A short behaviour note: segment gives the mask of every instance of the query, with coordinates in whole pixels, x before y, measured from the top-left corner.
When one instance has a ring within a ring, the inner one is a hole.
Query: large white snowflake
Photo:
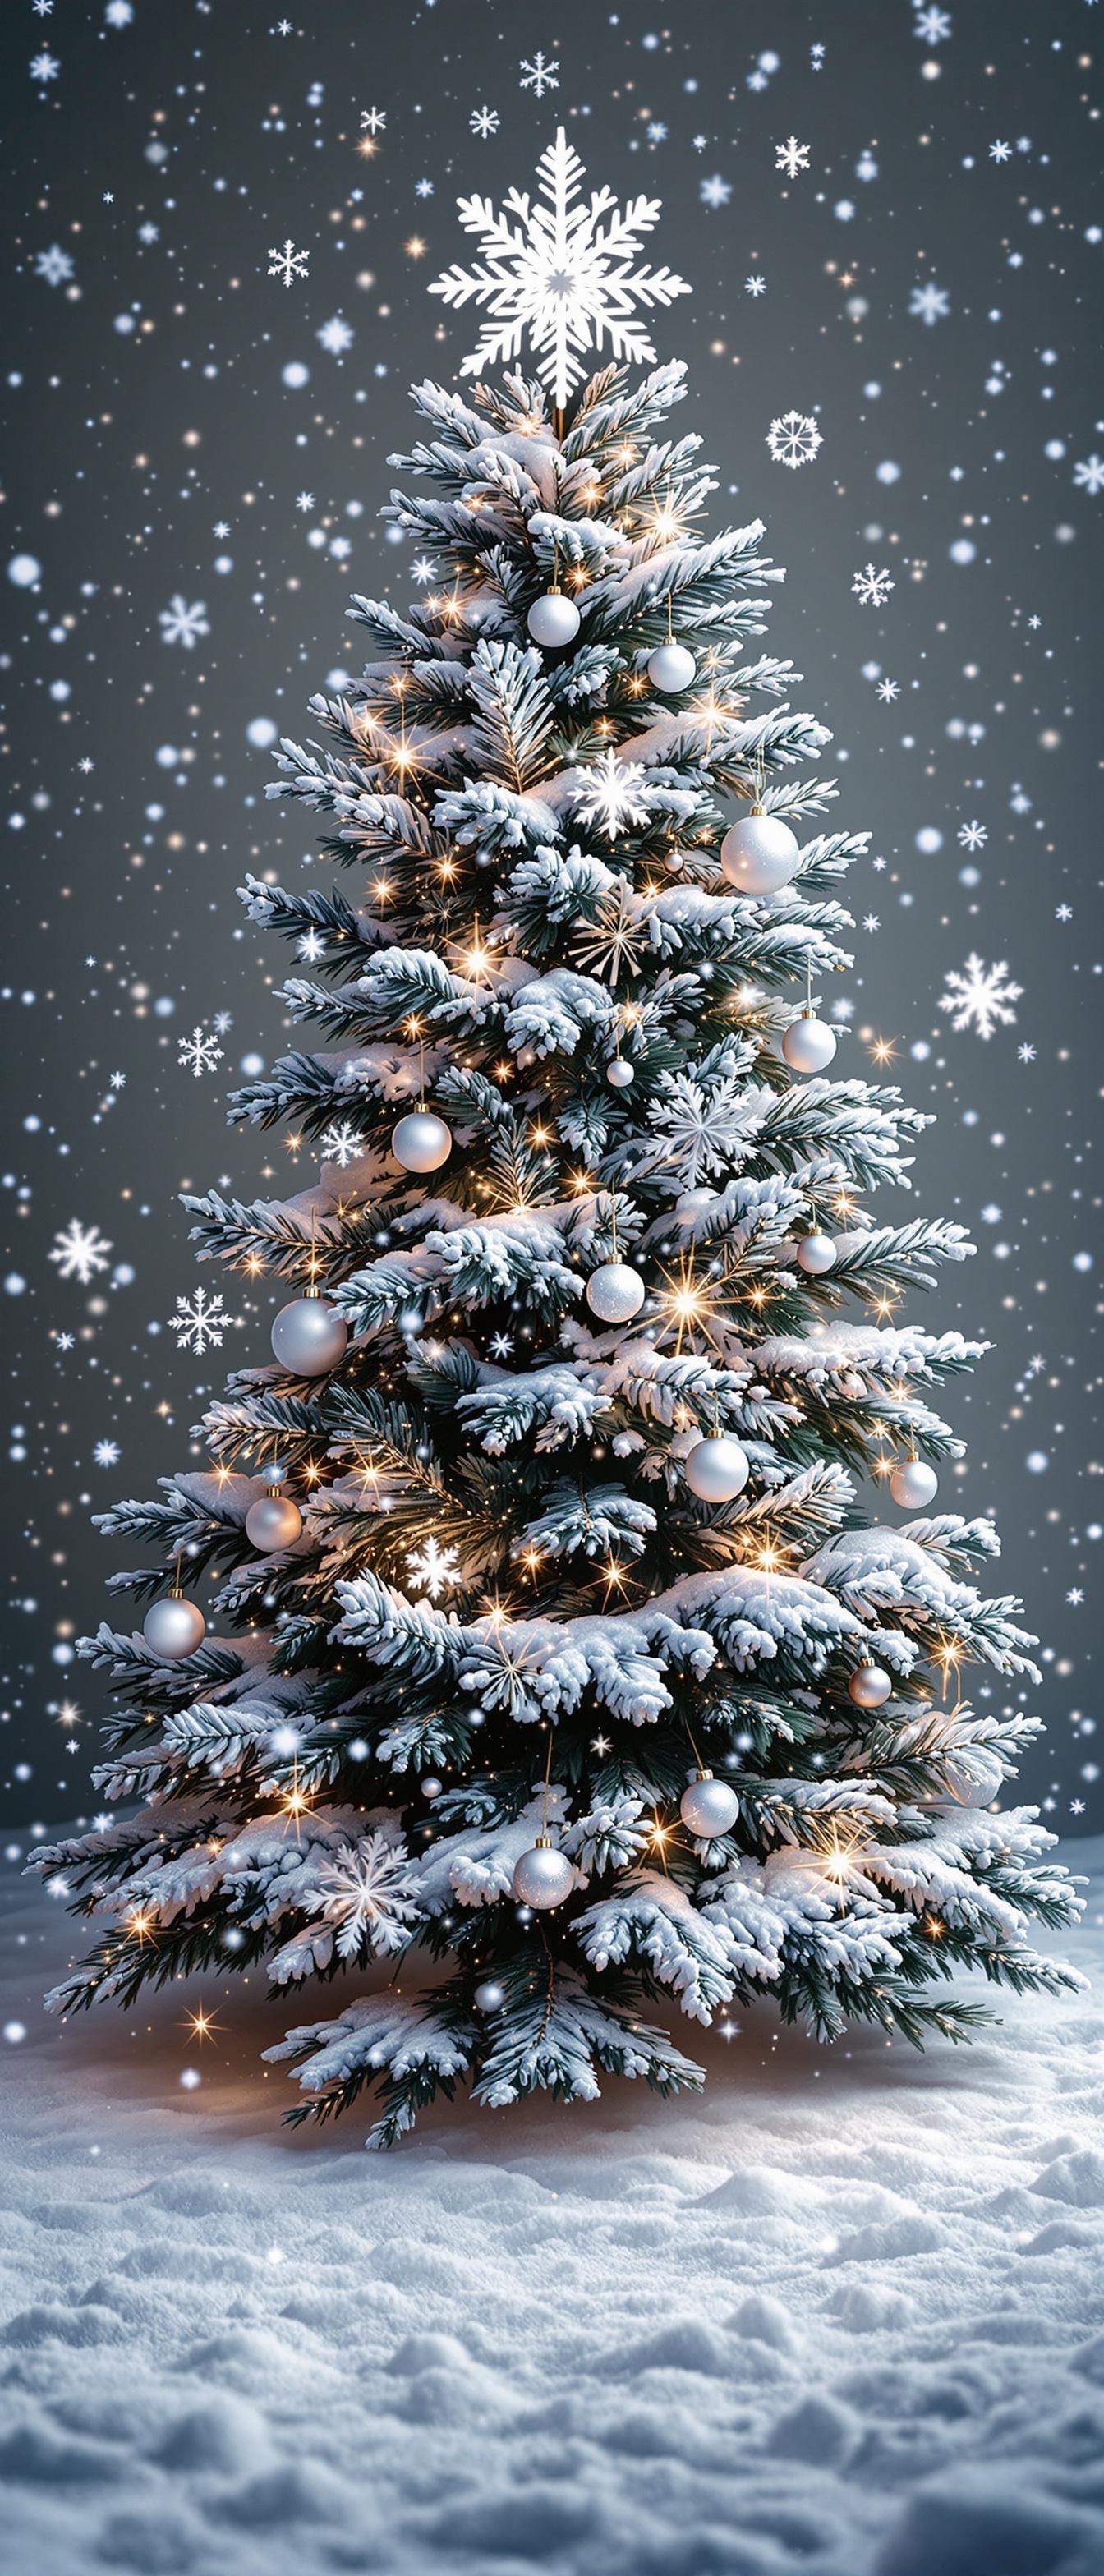
[[[182,1296],[177,1297],[175,1314],[169,1318],[170,1327],[177,1336],[179,1349],[190,1348],[200,1357],[209,1346],[220,1347],[229,1318],[226,1314],[221,1292],[209,1297],[204,1287],[199,1286],[190,1301]]]
[[[279,277],[288,289],[294,280],[305,278],[309,259],[309,251],[295,249],[292,239],[288,237],[281,248],[270,247],[268,277]]]
[[[436,1600],[442,1592],[453,1588],[461,1579],[456,1547],[441,1548],[433,1537],[429,1535],[419,1549],[408,1553],[407,1563],[413,1580],[418,1589],[428,1594],[430,1600]]]
[[[987,967],[976,953],[970,953],[962,970],[948,972],[945,991],[939,998],[939,1007],[952,1014],[951,1025],[956,1032],[973,1028],[982,1039],[988,1040],[997,1026],[1014,1024],[1017,1016],[1013,1005],[1022,995],[1023,988],[1008,979],[1007,965],[1003,960]]]
[[[642,764],[619,759],[612,750],[606,750],[597,760],[576,772],[578,783],[575,799],[575,810],[579,817],[600,827],[612,844],[625,823],[643,823],[647,818],[648,808],[640,793],[640,784],[646,774]]]
[[[364,1152],[364,1140],[361,1133],[351,1121],[334,1121],[322,1134],[320,1142],[322,1156],[325,1161],[334,1163],[343,1171]]]
[[[178,1038],[178,1063],[181,1068],[188,1066],[196,1079],[214,1069],[215,1064],[222,1058],[223,1050],[214,1036],[206,1031],[204,1024],[196,1024],[190,1037]]]
[[[88,1284],[94,1275],[107,1269],[111,1244],[94,1224],[86,1227],[74,1218],[56,1235],[54,1247],[48,1257],[57,1264],[62,1279],[77,1278],[81,1284]]]
[[[911,291],[909,305],[909,315],[919,318],[929,327],[933,326],[938,320],[947,316],[950,310],[950,292],[931,280],[914,286]]]
[[[395,1952],[405,1946],[410,1921],[417,1912],[416,1886],[405,1847],[380,1829],[362,1837],[357,1844],[344,1846],[319,1869],[317,1890],[311,1896],[312,1907],[337,1926],[336,1947],[341,1957],[350,1958],[365,1950],[376,1955]]]
[[[776,145],[776,169],[783,170],[792,178],[809,168],[810,146],[800,143],[792,133],[783,144]]]
[[[739,1160],[744,1133],[761,1115],[761,1105],[730,1076],[708,1091],[688,1075],[670,1072],[662,1077],[661,1095],[650,1108],[649,1123],[664,1140],[667,1150],[666,1165],[679,1188],[695,1188],[705,1179],[734,1168]]]
[[[161,627],[163,641],[170,645],[178,644],[187,650],[194,650],[199,638],[210,633],[205,603],[199,601],[189,604],[181,593],[172,595],[168,609],[159,612],[158,621]]]
[[[823,440],[814,417],[802,415],[794,409],[772,420],[766,441],[773,459],[795,470],[805,463],[814,459]]]
[[[866,566],[853,575],[852,590],[863,604],[882,606],[896,585],[886,569],[876,567],[869,561]]]
[[[640,195],[621,211],[607,186],[581,200],[582,162],[561,128],[538,162],[538,195],[543,204],[512,188],[499,214],[488,197],[474,196],[458,200],[463,228],[482,238],[485,256],[468,271],[454,264],[429,289],[458,310],[471,301],[486,308],[477,348],[462,361],[462,375],[516,360],[528,343],[540,376],[560,408],[584,377],[583,354],[608,346],[614,358],[640,364],[656,357],[650,337],[633,314],[633,304],[667,305],[690,286],[666,267],[633,266],[642,236],[656,225],[661,201]]]

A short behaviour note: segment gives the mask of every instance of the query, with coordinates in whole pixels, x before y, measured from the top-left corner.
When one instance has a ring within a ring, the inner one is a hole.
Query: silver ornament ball
[[[848,1682],[848,1693],[853,1704],[862,1709],[875,1709],[883,1705],[891,1694],[892,1684],[890,1675],[872,1661],[862,1662],[852,1673]]]
[[[398,1121],[393,1131],[391,1143],[393,1155],[403,1168],[417,1174],[431,1173],[441,1167],[448,1158],[452,1145],[452,1133],[446,1122],[435,1113],[421,1109],[406,1115]]]
[[[492,2014],[500,2009],[505,2000],[505,1989],[497,1980],[489,1979],[480,1983],[474,1990],[473,2001],[476,2009],[483,2014]]]
[[[534,601],[528,612],[527,623],[529,634],[538,645],[549,650],[559,648],[573,641],[580,628],[580,615],[574,601],[559,591],[545,593]]]
[[[793,877],[800,861],[800,846],[793,832],[782,820],[755,807],[729,827],[721,844],[721,868],[727,882],[748,896],[769,896],[784,887]]]
[[[549,1910],[563,1903],[572,1890],[575,1879],[574,1868],[565,1854],[549,1842],[539,1839],[534,1846],[521,1854],[513,1872],[513,1892],[520,1901],[538,1911]]]
[[[655,688],[663,693],[676,694],[686,690],[694,681],[697,667],[695,657],[686,646],[672,640],[665,643],[651,653],[647,666],[648,676]]]
[[[271,1345],[276,1358],[290,1373],[306,1377],[319,1375],[335,1367],[344,1355],[348,1341],[348,1329],[343,1317],[323,1297],[296,1298],[278,1312],[271,1327]]]
[[[197,1604],[178,1593],[171,1593],[152,1603],[143,1623],[143,1636],[152,1653],[165,1662],[180,1660],[195,1652],[203,1641],[206,1628],[205,1618]]]
[[[837,1247],[831,1236],[818,1232],[813,1232],[799,1242],[796,1255],[797,1265],[809,1276],[821,1276],[832,1270],[837,1258]]]
[[[295,1503],[289,1497],[270,1491],[257,1499],[246,1514],[245,1529],[251,1544],[261,1553],[269,1553],[292,1546],[302,1533],[302,1517]]]
[[[829,1026],[811,1013],[804,1013],[789,1025],[783,1036],[781,1050],[785,1061],[792,1070],[804,1074],[814,1074],[824,1069],[834,1058],[837,1043],[835,1035]]]
[[[737,1440],[724,1435],[714,1435],[698,1441],[686,1458],[684,1470],[687,1483],[698,1498],[710,1503],[723,1503],[737,1496],[746,1483],[749,1473],[749,1459]]]
[[[611,1061],[606,1068],[606,1078],[609,1084],[616,1089],[625,1088],[631,1085],[635,1077],[635,1068],[629,1060],[619,1057]]]
[[[628,1322],[641,1310],[646,1293],[645,1282],[635,1268],[620,1262],[611,1262],[599,1266],[588,1278],[586,1290],[586,1300],[593,1313],[604,1323],[615,1324]]]
[[[921,1459],[910,1459],[900,1463],[890,1478],[890,1492],[894,1500],[904,1508],[913,1509],[922,1508],[932,1501],[938,1489],[938,1478],[934,1469]]]
[[[421,1786],[423,1797],[432,1803],[443,1793],[443,1782],[438,1778],[428,1774],[421,1780]]]
[[[680,1801],[680,1816],[689,1829],[701,1839],[712,1839],[728,1832],[739,1814],[739,1798],[730,1785],[707,1772],[695,1778],[685,1790]]]

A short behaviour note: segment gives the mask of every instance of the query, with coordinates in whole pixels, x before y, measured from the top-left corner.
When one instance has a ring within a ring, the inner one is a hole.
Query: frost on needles
[[[1034,1718],[970,1707],[967,1667],[1035,1678],[1014,1601],[977,1588],[996,1534],[951,1512],[870,1525],[894,1466],[960,1455],[939,1391],[983,1346],[919,1328],[900,1304],[971,1247],[940,1218],[874,1221],[873,1192],[909,1190],[912,1141],[926,1122],[885,1084],[789,1076],[779,1035],[847,957],[842,882],[865,837],[823,827],[836,788],[814,770],[827,732],[789,702],[796,673],[760,646],[773,568],[760,525],[698,533],[711,481],[694,437],[663,435],[684,371],[668,364],[637,382],[610,368],[554,415],[539,385],[510,376],[464,400],[427,382],[414,397],[427,424],[388,515],[434,564],[436,587],[407,611],[357,596],[369,659],[345,695],[311,701],[319,743],[284,742],[276,793],[318,810],[343,884],[302,892],[248,879],[246,913],[290,944],[287,1019],[318,1032],[236,1096],[233,1117],[320,1140],[320,1179],[290,1202],[189,1199],[202,1257],[323,1293],[349,1326],[347,1354],[327,1375],[297,1378],[264,1357],[233,1375],[201,1426],[212,1464],[104,1515],[105,1533],[153,1555],[113,1584],[144,1607],[182,1563],[189,1591],[211,1578],[211,1632],[192,1656],[161,1664],[137,1633],[103,1625],[82,1651],[109,1672],[115,1701],[98,1785],[122,1817],[38,1857],[100,1928],[97,1947],[52,1998],[62,2012],[203,1967],[265,1969],[275,1988],[335,1981],[269,2056],[290,2059],[301,2094],[290,2117],[324,2119],[370,2091],[381,2145],[461,2081],[495,2107],[537,2088],[590,2100],[608,2072],[674,2091],[703,2077],[669,2033],[761,1995],[825,2040],[862,2018],[911,2039],[963,2036],[981,2016],[947,1989],[958,1968],[1020,1990],[1075,1982],[1029,1946],[1029,1924],[1063,1922],[1077,1903],[1032,1808],[1001,1803]],[[772,899],[743,895],[721,877],[718,846],[743,798],[806,833],[796,876]],[[293,1546],[259,1556],[243,1524],[278,1459],[305,1523]],[[390,1150],[395,1121],[422,1102],[452,1130],[447,1162],[420,1180]],[[720,1505],[699,1500],[686,1475],[696,1443],[725,1437],[745,1452],[744,1489]],[[570,1894],[553,1910],[518,1903],[513,1873],[543,1834],[570,1867]],[[593,1271],[614,1261],[638,1272],[645,1302],[627,1324],[603,1324],[584,1293]],[[730,1829],[704,1840],[681,1821],[680,1799],[701,1770],[735,1793]],[[578,635],[548,651],[529,640],[528,610],[550,590],[575,602]],[[661,695],[647,664],[671,633],[696,657],[692,684]],[[882,1706],[858,1707],[848,1685],[871,1662],[889,1678]],[[836,1245],[824,1276],[796,1258],[811,1234]]]

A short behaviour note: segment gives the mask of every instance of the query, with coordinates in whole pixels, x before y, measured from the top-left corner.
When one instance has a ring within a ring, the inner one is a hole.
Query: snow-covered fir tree
[[[1032,1808],[1001,1803],[1033,1717],[974,1711],[962,1689],[967,1666],[1032,1676],[1017,1602],[976,1588],[998,1544],[990,1523],[926,1507],[961,1443],[932,1400],[984,1347],[897,1310],[970,1245],[938,1217],[874,1218],[875,1190],[908,1191],[920,1117],[891,1086],[825,1075],[836,1041],[817,1004],[848,956],[841,886],[865,836],[822,826],[836,788],[814,772],[828,733],[789,703],[797,673],[758,645],[773,583],[761,525],[698,533],[712,479],[695,437],[664,432],[684,369],[580,371],[579,349],[619,345],[602,292],[603,228],[591,223],[587,302],[573,338],[506,300],[543,363],[458,396],[427,382],[414,395],[426,423],[389,514],[438,572],[414,608],[356,597],[369,657],[356,684],[311,706],[329,748],[284,743],[277,793],[319,811],[349,892],[246,882],[245,910],[292,947],[286,1009],[321,1034],[236,1095],[234,1117],[321,1140],[321,1178],[289,1202],[188,1199],[203,1256],[286,1285],[269,1357],[236,1372],[201,1427],[213,1464],[103,1515],[106,1535],[151,1548],[152,1566],[113,1578],[148,1611],[142,1632],[104,1624],[83,1650],[109,1671],[117,1704],[99,1785],[123,1816],[39,1856],[101,1928],[98,1944],[52,1999],[65,2012],[203,1967],[264,1969],[276,1988],[340,1979],[333,2010],[292,2027],[279,2047],[303,2089],[290,2117],[324,2119],[371,2089],[380,2145],[461,2080],[494,2107],[537,2088],[592,2099],[606,2071],[672,2091],[703,2079],[669,2034],[671,2006],[697,2024],[762,1995],[824,2040],[863,2018],[914,2040],[962,2036],[983,2016],[946,1987],[965,1968],[1017,1990],[1076,1982],[1029,1946],[1029,1923],[1066,1920],[1076,1902]],[[189,1599],[209,1576],[214,1634]],[[549,228],[545,263],[581,239]],[[545,156],[547,189],[579,185]]]

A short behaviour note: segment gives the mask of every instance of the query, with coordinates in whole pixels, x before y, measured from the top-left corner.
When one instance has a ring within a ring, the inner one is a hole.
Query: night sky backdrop
[[[837,1071],[870,1072],[884,1040],[908,1096],[940,1117],[918,1149],[918,1207],[966,1220],[980,1251],[923,1303],[924,1322],[987,1336],[995,1346],[975,1379],[951,1381],[946,1408],[971,1448],[945,1499],[1001,1519],[1004,1581],[1042,1637],[1047,1735],[1023,1778],[1064,1832],[1101,1824],[1093,1646],[1100,1647],[1099,1204],[1091,1155],[1101,1096],[1099,697],[1104,440],[1099,284],[1104,247],[1097,11],[1091,0],[977,0],[943,9],[897,0],[682,0],[670,20],[640,5],[290,0],[287,16],[237,0],[4,0],[0,48],[7,115],[3,645],[8,891],[3,915],[5,1323],[9,1439],[4,1768],[12,1827],[90,1809],[101,1686],[71,1644],[103,1616],[113,1557],[90,1514],[205,1456],[189,1430],[229,1369],[264,1353],[278,1291],[193,1265],[181,1187],[279,1195],[314,1171],[280,1136],[225,1129],[225,1092],[285,1043],[276,943],[245,924],[234,892],[248,868],[296,881],[313,862],[308,818],[263,801],[277,733],[309,734],[308,695],[358,667],[351,590],[411,596],[410,554],[375,517],[414,425],[405,388],[416,375],[452,380],[475,329],[426,293],[441,268],[471,256],[455,196],[524,186],[561,120],[595,183],[663,198],[651,252],[694,286],[654,327],[658,356],[688,359],[691,390],[676,427],[699,429],[719,475],[713,524],[762,516],[786,577],[769,637],[806,674],[797,700],[833,726],[841,828],[872,828],[871,856],[849,879],[857,967],[829,998],[850,1029]],[[200,1283],[233,1317],[221,1348],[179,1348],[171,1319]],[[819,452],[791,471],[767,447],[770,424],[791,409],[816,423]],[[290,242],[289,283],[268,268]]]

